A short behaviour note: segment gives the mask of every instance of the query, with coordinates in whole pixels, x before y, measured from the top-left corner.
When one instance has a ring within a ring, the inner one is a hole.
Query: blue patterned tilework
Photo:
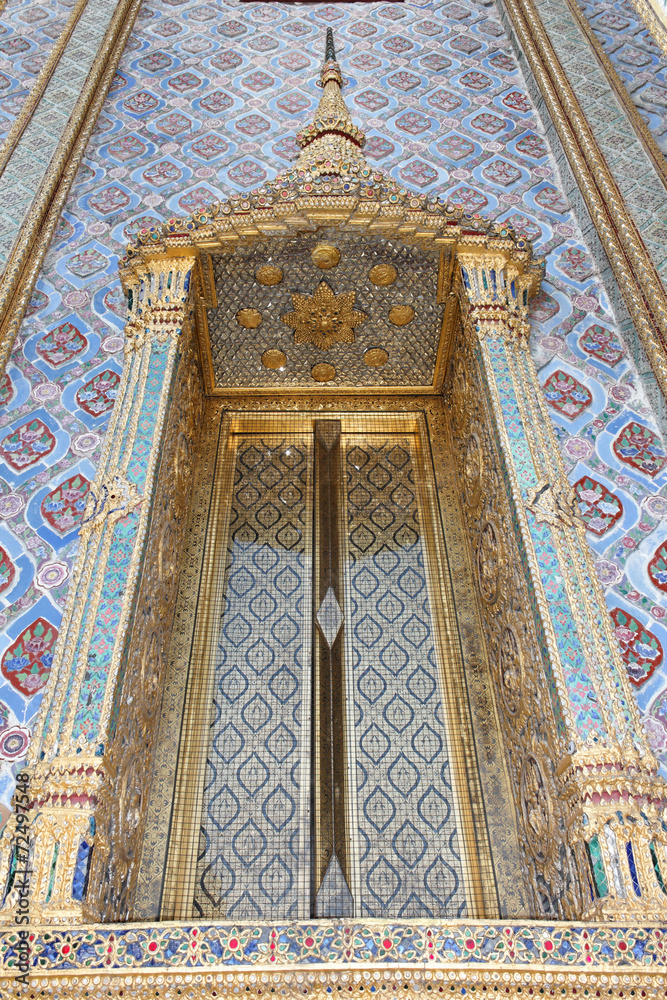
[[[426,558],[418,507],[413,440],[403,436],[377,437],[343,436],[347,478],[348,538],[347,588],[350,608],[347,649],[351,651],[355,714],[350,742],[356,749],[356,807],[359,859],[358,904],[365,916],[410,918],[466,915],[465,863],[458,834],[458,795],[449,742],[449,721],[443,700],[441,672],[428,593]]]
[[[311,557],[305,545],[310,533],[309,491],[312,472],[312,444],[306,440],[264,435],[261,439],[243,438],[237,441],[234,492],[229,519],[229,538],[225,564],[218,569],[224,580],[224,603],[215,652],[213,710],[207,761],[194,906],[199,916],[240,920],[297,919],[310,913],[310,783]]]

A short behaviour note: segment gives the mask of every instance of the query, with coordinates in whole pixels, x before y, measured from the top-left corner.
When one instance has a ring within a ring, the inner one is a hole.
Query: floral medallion
[[[13,397],[14,395],[14,389],[9,373],[5,372],[0,375],[0,407],[7,406]]]
[[[39,617],[21,632],[17,639],[12,643],[3,656],[0,668],[4,676],[16,690],[26,697],[30,697],[43,688],[46,684],[53,660],[53,648],[58,635],[58,630],[43,618]]]
[[[30,742],[31,734],[30,730],[22,726],[15,726],[0,731],[0,760],[12,762],[20,759],[26,756]]]
[[[587,407],[591,405],[593,397],[589,389],[568,373],[558,369],[550,375],[544,385],[545,396],[550,405],[558,412],[569,419],[573,419],[581,415]]]
[[[656,550],[648,565],[648,574],[653,584],[662,591],[667,592],[667,543],[663,543]]]
[[[9,589],[15,579],[16,569],[11,559],[5,549],[0,546],[0,594]]]
[[[83,475],[77,474],[70,477],[50,491],[42,501],[40,509],[42,515],[51,528],[59,534],[64,536],[80,525],[83,518],[90,483]]]
[[[117,387],[120,381],[120,377],[115,371],[107,369],[93,378],[77,391],[76,400],[79,406],[93,417],[98,417],[107,413],[113,408],[117,392]]]
[[[620,461],[652,477],[658,475],[663,469],[667,463],[667,458],[659,436],[642,424],[633,421],[624,427],[613,443],[613,451]]]
[[[588,476],[584,476],[575,483],[574,487],[580,516],[585,523],[588,530],[599,536],[605,534],[621,517],[623,513],[623,506],[619,498],[608,490],[604,485]]]
[[[625,353],[625,347],[612,331],[598,324],[592,324],[580,339],[579,344],[584,352],[612,366],[616,364]]]
[[[654,634],[643,627],[638,620],[617,606],[610,612],[615,628],[614,632],[621,646],[621,654],[627,668],[629,678],[632,684],[639,688],[649,679],[663,660],[663,649],[659,640]]]
[[[14,470],[19,471],[32,465],[43,459],[52,452],[56,445],[56,440],[51,431],[41,419],[35,418],[18,427],[0,442],[0,457]]]
[[[58,367],[70,361],[85,350],[89,344],[86,338],[71,322],[65,322],[43,336],[36,345],[36,352],[53,367]]]
[[[296,293],[292,294],[294,311],[281,317],[283,323],[294,328],[295,344],[311,343],[326,351],[335,343],[354,343],[354,328],[366,319],[365,313],[352,309],[357,294],[353,291],[336,295],[326,282],[321,282],[312,296]]]

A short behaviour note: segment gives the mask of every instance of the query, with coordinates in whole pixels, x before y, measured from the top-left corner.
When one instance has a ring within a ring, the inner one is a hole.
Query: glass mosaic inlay
[[[298,919],[344,912],[353,917],[407,918],[470,916],[471,844],[464,843],[466,809],[447,701],[447,657],[438,623],[438,559],[424,505],[425,480],[416,434],[381,428],[362,433],[343,424],[340,448],[325,444],[337,464],[326,482],[314,461],[316,442],[305,421],[286,433],[231,434],[225,465],[232,495],[226,499],[210,603],[216,610],[208,635],[210,720],[197,857],[193,915],[208,919],[259,920]],[[321,691],[323,655],[312,656],[321,635],[331,649],[343,637],[341,693],[324,702],[335,714],[323,729],[321,710],[313,714],[312,692]],[[333,800],[344,812],[344,837],[326,874],[315,858],[329,821],[324,814]],[[328,503],[335,519],[331,531],[314,530],[313,514]],[[324,599],[311,589],[326,565]],[[325,780],[332,783],[324,797],[312,785]],[[331,754],[332,772],[321,770]],[[340,532],[340,543],[331,548],[333,534]],[[320,437],[330,425],[318,423]]]

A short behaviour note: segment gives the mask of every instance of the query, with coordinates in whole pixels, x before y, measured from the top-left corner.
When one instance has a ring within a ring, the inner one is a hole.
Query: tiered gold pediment
[[[260,189],[206,207],[189,217],[141,231],[120,263],[123,284],[129,290],[146,264],[166,256],[195,254],[199,259],[196,301],[197,324],[209,393],[312,391],[325,381],[327,390],[432,392],[441,385],[455,310],[451,292],[456,248],[475,254],[492,252],[499,259],[511,261],[517,275],[528,269],[535,287],[541,275],[541,263],[533,260],[530,242],[519,238],[508,223],[497,224],[434,197],[409,192],[382,172],[369,166],[363,155],[365,135],[353,122],[340,90],[344,83],[328,28],[326,53],[319,80],[324,92],[313,121],[297,135],[302,151],[294,166]],[[337,304],[349,300],[355,323],[341,323]],[[254,311],[253,323],[243,320]]]

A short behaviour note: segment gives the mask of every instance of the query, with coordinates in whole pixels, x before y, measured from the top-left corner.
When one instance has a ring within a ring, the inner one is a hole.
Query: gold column
[[[665,804],[665,785],[647,741],[611,625],[586,538],[529,349],[528,301],[535,282],[504,255],[481,248],[460,247],[457,256],[460,267],[459,293],[466,340],[476,360],[489,401],[501,465],[507,484],[519,551],[523,551],[533,591],[536,631],[542,638],[543,684],[552,691],[555,721],[549,761],[534,747],[525,746],[523,761],[516,763],[519,806],[530,851],[543,862],[549,854],[553,879],[560,884],[565,918],[658,920],[666,917],[667,837],[661,821]],[[500,569],[492,522],[483,529],[476,555],[482,602],[487,602]],[[518,662],[519,652],[508,647],[500,651],[501,660]],[[579,886],[567,889],[568,877]]]
[[[119,908],[119,900],[107,898],[127,880],[140,826],[150,770],[147,752],[152,724],[150,703],[141,717],[140,707],[154,699],[159,679],[154,668],[157,656],[144,649],[140,683],[134,676],[130,700],[137,706],[136,719],[121,732],[112,753],[118,715],[131,654],[130,645],[149,535],[156,513],[154,500],[172,402],[175,375],[190,331],[190,278],[195,256],[158,258],[139,274],[124,275],[128,300],[124,369],[96,478],[90,489],[70,591],[51,674],[25,771],[29,774],[30,921],[75,924]],[[0,883],[15,866],[14,820],[9,821],[1,842]],[[11,922],[18,895],[15,889],[8,894],[1,916]],[[97,895],[84,900],[90,870]],[[111,799],[117,808],[117,823],[109,822]],[[177,490],[181,478],[173,467],[168,471]],[[167,578],[174,567],[163,566]]]

